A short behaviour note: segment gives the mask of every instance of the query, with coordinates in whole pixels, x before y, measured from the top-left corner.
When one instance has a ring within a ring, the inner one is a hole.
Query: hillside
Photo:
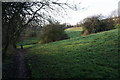
[[[42,45],[38,44],[34,45],[31,45],[35,47],[30,48],[25,55],[25,59],[31,70],[32,76],[32,78],[118,78],[118,55],[118,29],[102,32],[96,34],[92,34],[87,36],[84,36],[80,37],[78,33],[79,31],[72,29],[69,30],[66,30],[70,37],[70,39],[59,41]],[[76,35],[78,36],[75,36]]]

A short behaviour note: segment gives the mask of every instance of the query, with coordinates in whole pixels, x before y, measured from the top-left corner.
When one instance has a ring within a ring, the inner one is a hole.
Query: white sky
[[[52,1],[57,1],[65,3],[66,1],[71,4],[77,4],[78,10],[76,11],[71,10],[67,10],[67,14],[69,15],[63,15],[64,18],[62,18],[59,16],[58,15],[56,19],[60,22],[63,23],[69,23],[73,25],[74,25],[79,22],[85,18],[90,16],[102,14],[104,16],[109,16],[111,12],[118,9],[118,3],[120,0],[54,0]],[[34,0],[37,1],[41,1],[39,0]],[[20,0],[23,1],[25,0]],[[84,8],[86,9],[81,9]],[[9,0],[5,0],[7,1]],[[82,4],[79,4],[80,3]]]
[[[79,22],[83,19],[89,16],[100,14],[102,14],[104,16],[109,16],[111,12],[118,9],[118,3],[120,0],[68,0],[69,3],[73,3],[73,2],[78,4],[78,11],[76,11],[68,10],[68,14],[70,14],[68,16],[64,16],[64,19],[61,20],[61,23],[69,23],[73,25],[77,23],[78,22]],[[84,7],[85,9],[84,10],[80,9],[81,6],[81,8]],[[60,0],[64,2],[65,1],[67,0]],[[81,4],[78,3],[81,2]],[[69,2],[70,1],[72,2]]]

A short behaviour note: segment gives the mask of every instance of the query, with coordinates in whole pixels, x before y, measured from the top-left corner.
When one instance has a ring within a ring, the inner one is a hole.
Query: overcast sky
[[[59,22],[64,23],[69,23],[73,25],[74,25],[79,22],[85,18],[90,16],[102,14],[104,16],[108,16],[110,15],[112,11],[116,10],[117,12],[118,7],[118,3],[120,0],[52,0],[55,1],[61,2],[65,3],[66,1],[71,4],[76,4],[78,9],[77,11],[69,10],[67,10],[67,14],[69,15],[63,15],[64,18],[62,18],[59,16],[55,16],[55,17]],[[32,0],[35,1],[42,1],[40,0]],[[26,0],[20,0],[23,1],[28,1]],[[9,0],[7,0],[5,0],[7,1]],[[10,0],[11,1],[13,0]],[[82,9],[83,8],[85,9]]]
[[[64,19],[59,20],[63,23],[69,23],[74,25],[75,24],[78,22],[79,22],[83,19],[89,16],[100,14],[104,15],[105,16],[111,15],[110,14],[111,12],[118,9],[118,3],[120,0],[68,0],[69,3],[77,3],[78,9],[77,11],[68,10],[67,12],[70,14],[68,16],[64,16]],[[60,0],[64,2],[65,1],[67,0]],[[84,7],[86,9],[80,9]],[[81,3],[81,4],[78,3],[82,2]]]

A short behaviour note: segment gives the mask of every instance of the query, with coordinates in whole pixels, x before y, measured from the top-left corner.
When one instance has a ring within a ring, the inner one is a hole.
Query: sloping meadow
[[[78,36],[65,40],[55,42],[41,45],[39,44],[29,49],[25,55],[25,59],[27,63],[31,70],[32,75],[32,78],[118,78],[119,74],[118,73],[118,60],[119,56],[118,51],[118,29],[114,29],[114,30],[107,31],[98,33],[97,34],[93,34],[86,36]],[[70,31],[66,33],[73,33],[72,32],[72,31],[70,32]],[[73,29],[73,32],[75,35],[74,30]],[[78,32],[75,33],[77,33],[76,35],[78,35]]]

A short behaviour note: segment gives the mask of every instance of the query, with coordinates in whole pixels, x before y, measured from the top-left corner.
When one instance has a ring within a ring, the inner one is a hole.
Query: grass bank
[[[70,39],[59,41],[42,45],[38,44],[32,48],[29,49],[27,55],[26,53],[25,58],[32,72],[32,78],[118,78],[119,74],[118,73],[118,60],[119,56],[118,49],[118,29],[114,29],[114,30],[107,31],[98,33],[97,34],[93,34],[86,36],[81,37],[79,36],[73,36],[73,37],[71,36],[79,33],[75,30],[68,30],[67,32],[71,37]]]

